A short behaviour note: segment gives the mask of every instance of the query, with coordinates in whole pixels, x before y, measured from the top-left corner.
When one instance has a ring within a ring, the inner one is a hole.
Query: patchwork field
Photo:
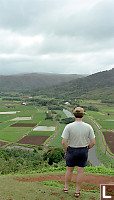
[[[23,145],[25,144],[30,145],[43,145],[45,141],[55,133],[57,129],[57,125],[55,121],[56,120],[52,120],[46,119],[46,116],[47,108],[28,104],[27,106],[21,104],[21,102],[15,102],[12,107],[8,106],[10,107],[5,106],[8,104],[11,104],[11,102],[2,102],[2,105],[0,105],[0,146],[3,146],[9,144],[9,145],[13,143],[15,144],[17,143]],[[100,127],[107,144],[111,152],[114,153],[114,151],[112,143],[111,143],[114,139],[110,140],[113,134],[114,128],[114,108],[111,104],[110,108],[108,105],[99,104],[95,102],[93,102],[93,106],[96,106],[99,110],[98,112],[89,110],[86,111],[86,116],[94,120],[96,120],[97,123]],[[57,135],[50,141],[49,146],[53,146],[62,147],[61,140],[61,135],[64,128],[65,124],[63,124],[59,123],[59,129]],[[56,114],[54,114],[55,118],[56,118],[57,114],[62,119],[66,118],[66,116],[62,110],[56,110]],[[84,105],[92,105],[86,101]],[[111,134],[111,135],[109,139],[109,134]],[[108,131],[108,136],[107,134]]]
[[[38,107],[30,105],[24,106],[18,103],[13,107],[8,107],[3,104],[4,105],[0,106],[0,137],[1,143],[0,141],[0,146],[5,146],[3,145],[9,144],[9,146],[12,142],[17,143],[23,144],[38,145],[43,145],[44,142],[52,135],[53,135],[56,127],[56,125],[55,121],[51,120],[45,120],[46,116],[45,111],[46,113],[47,109],[43,107]],[[35,126],[37,128],[34,130]]]

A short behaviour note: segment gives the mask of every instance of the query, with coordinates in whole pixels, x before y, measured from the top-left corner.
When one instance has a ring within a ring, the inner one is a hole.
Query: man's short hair
[[[74,111],[74,116],[77,118],[82,118],[84,114],[84,109],[81,107],[76,107]]]

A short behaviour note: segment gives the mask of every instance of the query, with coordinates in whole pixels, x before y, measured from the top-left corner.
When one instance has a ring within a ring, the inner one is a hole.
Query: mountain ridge
[[[52,97],[52,93],[55,97],[59,97],[63,98],[66,97],[79,98],[82,96],[80,95],[85,95],[86,98],[86,95],[90,94],[91,98],[93,94],[94,98],[101,98],[100,97],[100,93],[102,93],[102,97],[103,99],[103,94],[105,95],[105,99],[111,98],[112,100],[114,96],[114,68],[110,69],[112,70],[101,71],[103,72],[98,72],[94,74],[90,75],[86,77],[75,79],[63,84],[61,84],[57,86],[50,87],[48,91],[48,94],[51,94]],[[46,95],[46,90],[41,90],[40,93],[41,94],[45,93]],[[94,91],[96,91],[96,97],[95,96]],[[56,90],[56,94],[55,92]]]
[[[8,90],[10,91],[11,90],[34,89],[38,88],[49,87],[55,85],[57,85],[64,82],[67,82],[74,79],[81,78],[83,77],[83,75],[73,74],[60,74],[42,73],[30,73],[26,74],[25,72],[25,74],[7,75],[0,75],[0,89],[1,91]]]

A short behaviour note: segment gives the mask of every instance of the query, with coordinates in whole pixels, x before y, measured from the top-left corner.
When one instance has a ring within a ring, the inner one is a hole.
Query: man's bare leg
[[[76,191],[74,192],[78,193],[80,190],[81,185],[83,180],[84,170],[84,166],[83,168],[81,167],[77,167],[77,176],[76,183],[77,181]]]
[[[74,167],[67,167],[67,170],[65,176],[65,190],[68,190],[68,187],[72,177],[73,173]]]

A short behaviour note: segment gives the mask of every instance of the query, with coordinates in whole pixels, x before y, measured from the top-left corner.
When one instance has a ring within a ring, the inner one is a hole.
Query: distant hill
[[[31,89],[47,87],[60,84],[61,83],[66,82],[79,78],[83,77],[85,76],[74,74],[60,74],[42,73],[34,73],[30,74],[14,75],[4,76],[0,76],[0,91],[6,91],[27,89]]]
[[[68,82],[60,85],[49,88],[48,93],[48,94],[52,94],[59,97],[78,98],[76,97],[81,98],[81,95],[86,98],[97,99],[101,98],[102,100],[103,98],[106,100],[114,99],[114,67],[113,69],[100,72],[99,72],[83,78],[79,78]],[[43,93],[44,93],[44,91],[42,91]],[[46,92],[45,90],[45,94]],[[56,94],[55,92],[56,90]]]

